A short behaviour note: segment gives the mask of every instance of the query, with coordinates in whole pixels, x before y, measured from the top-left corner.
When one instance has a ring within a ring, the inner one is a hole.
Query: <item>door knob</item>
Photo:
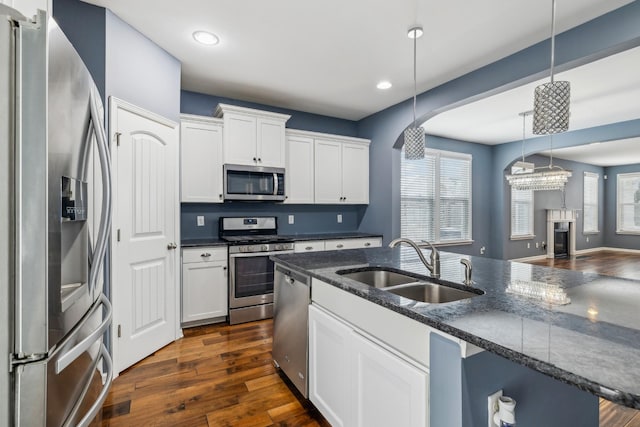
[[[177,244],[172,242],[168,244],[167,247],[168,250],[173,250],[177,248]]]

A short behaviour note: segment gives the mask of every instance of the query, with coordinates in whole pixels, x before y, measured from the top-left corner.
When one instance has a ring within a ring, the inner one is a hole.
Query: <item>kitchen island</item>
[[[429,273],[411,248],[376,248],[372,249],[293,255],[282,255],[273,257],[277,264],[306,274],[317,280],[442,332],[450,336],[579,389],[629,407],[640,408],[640,316],[640,282],[588,273],[545,268],[524,264],[441,252],[441,279],[463,289],[464,269],[459,260],[468,259],[472,262],[474,287],[484,293],[467,299],[443,304],[432,304],[417,302],[342,276],[339,271],[378,267],[402,270],[428,279]],[[538,296],[549,286],[560,288],[571,302],[565,305],[551,304]]]

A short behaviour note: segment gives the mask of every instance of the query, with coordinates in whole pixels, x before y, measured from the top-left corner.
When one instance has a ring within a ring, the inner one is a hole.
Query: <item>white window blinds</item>
[[[427,150],[423,160],[405,160],[403,153],[401,163],[401,236],[417,241],[426,240],[435,243],[448,243],[472,240],[471,223],[471,173],[472,155],[435,150]]]
[[[640,173],[628,173],[617,175],[617,233],[640,234]]]
[[[599,221],[598,216],[598,187],[599,175],[591,172],[584,172],[583,198],[584,196],[583,205],[583,233],[596,233],[599,231],[598,224]]]
[[[514,239],[534,237],[534,194],[533,190],[521,190],[511,187],[511,238]]]

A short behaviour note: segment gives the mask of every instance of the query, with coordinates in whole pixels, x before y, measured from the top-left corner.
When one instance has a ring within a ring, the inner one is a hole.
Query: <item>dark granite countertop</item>
[[[271,257],[278,263],[316,278],[520,364],[619,404],[640,409],[640,282],[590,273],[541,267],[527,264],[441,252],[441,279],[461,288],[465,272],[460,260],[466,258],[472,261],[474,286],[486,293],[472,298],[444,304],[430,304],[413,301],[335,274],[339,270],[381,267],[403,270],[428,278],[429,272],[410,247],[394,248],[379,248],[278,255]],[[553,284],[565,291],[572,302],[566,305],[556,305],[507,292],[510,283],[536,291]]]
[[[360,238],[379,237],[383,236],[379,234],[375,234],[358,232],[346,232],[342,233],[321,233],[305,234],[307,233],[280,235],[295,241],[325,240],[338,239]],[[181,245],[183,248],[204,246],[223,246],[228,245],[228,243],[217,238],[205,238],[201,239],[185,239],[181,240]]]

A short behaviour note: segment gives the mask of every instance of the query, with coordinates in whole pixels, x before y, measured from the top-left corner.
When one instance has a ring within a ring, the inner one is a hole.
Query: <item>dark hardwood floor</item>
[[[528,262],[532,264],[595,273],[606,275],[635,279],[640,278],[640,254],[611,251],[600,251],[569,258],[545,259]],[[618,405],[600,398],[600,427],[640,427],[640,411]]]
[[[224,324],[185,329],[183,338],[165,347],[123,372],[114,382],[102,412],[103,426],[248,426],[329,426],[314,407],[309,407],[303,399],[291,391],[273,366],[271,357],[272,335],[272,319],[233,326]]]
[[[273,366],[271,356],[272,320],[267,320],[232,326],[223,324],[184,329],[185,337],[165,347],[122,373],[114,382],[102,412],[102,426],[207,426],[211,427],[230,426],[329,426],[317,411],[288,386]],[[540,260],[530,263],[617,276],[635,278],[640,277],[640,255],[612,252],[598,252],[571,259]],[[600,427],[640,427],[640,412],[600,399]]]

